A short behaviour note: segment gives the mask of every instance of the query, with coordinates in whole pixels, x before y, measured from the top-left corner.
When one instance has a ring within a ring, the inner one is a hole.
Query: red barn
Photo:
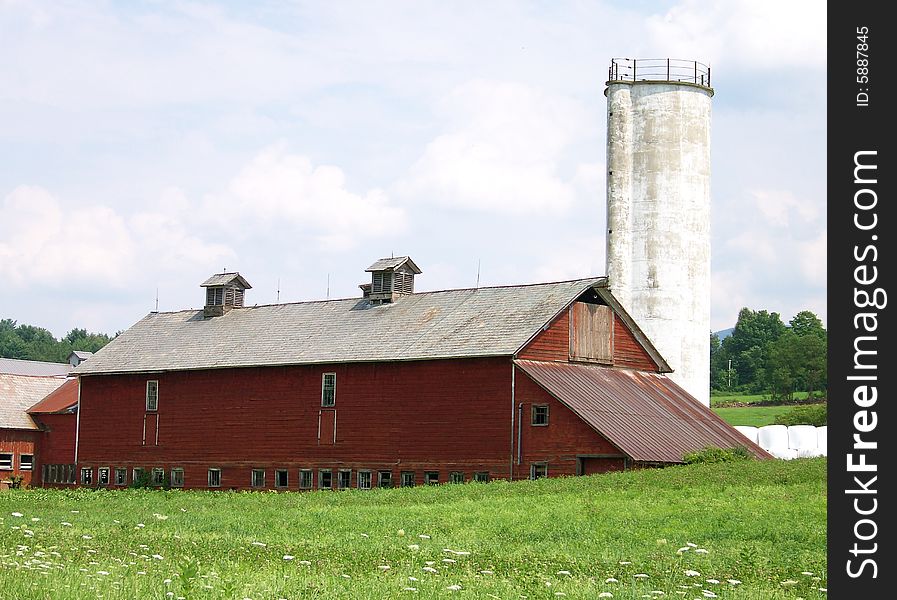
[[[604,278],[526,285],[414,293],[414,277],[421,271],[407,256],[376,261],[361,298],[245,307],[242,302],[249,283],[237,273],[218,274],[207,280],[205,309],[149,314],[76,369],[80,382],[76,453],[79,484],[121,486],[147,476],[152,484],[196,488],[300,490],[412,485],[596,473],[648,464],[681,462],[684,453],[710,445],[723,447],[746,446],[759,457],[768,456],[666,377],[668,365],[606,288]]]
[[[38,458],[40,442],[43,434],[38,423],[27,414],[29,408],[65,383],[65,376],[71,367],[67,364],[62,364],[0,358],[0,481],[9,482],[12,477],[23,477],[22,485],[32,484]],[[70,450],[69,463],[74,454]]]

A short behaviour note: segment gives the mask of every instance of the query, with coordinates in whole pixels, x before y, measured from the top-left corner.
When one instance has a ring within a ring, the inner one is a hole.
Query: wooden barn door
[[[335,409],[322,409],[319,411],[318,442],[319,445],[326,446],[335,445],[336,439],[336,434],[337,418]]]
[[[143,434],[143,445],[148,446],[153,446],[158,445],[158,436],[159,414],[155,412],[145,412]]]

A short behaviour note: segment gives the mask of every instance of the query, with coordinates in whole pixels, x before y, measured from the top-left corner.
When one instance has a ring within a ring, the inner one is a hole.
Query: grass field
[[[777,416],[787,413],[794,409],[794,405],[784,405],[782,406],[756,406],[734,407],[712,408],[714,412],[731,425],[740,425],[761,426],[773,424]]]
[[[529,482],[450,485],[391,490],[294,493],[261,493],[164,491],[12,490],[0,494],[0,598],[161,598],[451,598],[640,598],[649,597],[754,599],[825,598],[826,540],[825,459],[711,464]]]

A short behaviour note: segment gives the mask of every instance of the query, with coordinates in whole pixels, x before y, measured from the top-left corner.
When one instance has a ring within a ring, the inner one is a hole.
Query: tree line
[[[773,399],[792,399],[796,391],[808,391],[811,397],[815,392],[825,392],[827,388],[827,333],[820,320],[812,311],[801,311],[785,324],[778,313],[744,308],[739,312],[738,320],[732,334],[721,341],[715,333],[710,336],[710,373],[712,390],[751,393],[769,393]]]
[[[107,344],[114,336],[98,333],[90,333],[83,329],[74,328],[58,341],[47,329],[28,325],[17,325],[17,321],[3,318],[0,322],[0,357],[18,359],[62,363],[67,362],[69,356],[73,350],[95,352]]]

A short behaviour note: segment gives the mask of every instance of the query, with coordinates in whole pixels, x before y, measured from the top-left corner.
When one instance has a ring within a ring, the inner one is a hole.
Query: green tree
[[[722,348],[733,363],[733,368],[737,373],[741,389],[757,392],[762,391],[766,385],[765,377],[768,373],[766,363],[771,344],[777,340],[787,329],[778,313],[764,310],[756,311],[746,308],[742,308],[732,334],[723,341]]]

